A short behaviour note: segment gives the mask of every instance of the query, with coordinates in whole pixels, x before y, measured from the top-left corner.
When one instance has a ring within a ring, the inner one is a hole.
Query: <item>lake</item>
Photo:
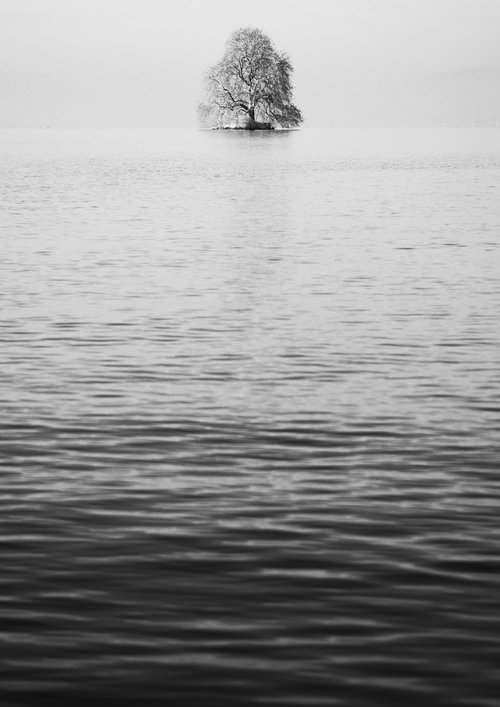
[[[0,692],[2,707],[106,705],[373,707],[424,705],[491,707],[498,704],[500,639],[500,129],[307,130],[289,132],[0,130],[1,318],[0,497]]]

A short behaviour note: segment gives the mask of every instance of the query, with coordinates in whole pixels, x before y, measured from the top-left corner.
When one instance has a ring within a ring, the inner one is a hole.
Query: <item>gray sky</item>
[[[500,123],[500,0],[311,0],[295,2],[291,0],[0,0],[0,127],[162,127],[195,126],[203,72],[220,57],[230,31],[243,26],[256,26],[268,33],[278,49],[288,51],[295,69],[295,101],[302,110],[309,126]]]

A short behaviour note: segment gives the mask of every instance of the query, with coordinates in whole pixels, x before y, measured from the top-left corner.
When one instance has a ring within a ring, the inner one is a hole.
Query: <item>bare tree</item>
[[[270,128],[278,126],[286,128],[298,126],[303,120],[300,110],[291,102],[292,90],[291,76],[293,68],[286,53],[276,51],[270,39],[259,29],[245,28],[234,31],[227,43],[226,50],[221,60],[210,69],[206,75],[204,101],[199,105],[198,114],[203,125],[222,127],[227,124],[233,127],[244,127],[250,130]]]

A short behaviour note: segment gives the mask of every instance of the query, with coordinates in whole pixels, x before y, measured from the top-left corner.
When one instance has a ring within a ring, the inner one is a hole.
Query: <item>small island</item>
[[[225,52],[221,60],[208,71],[205,80],[204,97],[198,108],[198,114],[201,125],[206,128],[229,130],[273,130],[277,128],[293,128],[301,124],[303,120],[300,110],[292,103],[292,88],[291,76],[293,68],[287,55],[275,49],[269,37],[260,30],[252,28],[243,28],[233,32],[227,43]]]

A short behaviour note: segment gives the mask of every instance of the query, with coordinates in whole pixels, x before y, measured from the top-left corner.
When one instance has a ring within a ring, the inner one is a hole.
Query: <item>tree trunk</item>
[[[246,126],[248,130],[255,130],[256,126],[255,115],[255,109],[256,108],[252,107],[248,109],[248,119],[247,126]]]

